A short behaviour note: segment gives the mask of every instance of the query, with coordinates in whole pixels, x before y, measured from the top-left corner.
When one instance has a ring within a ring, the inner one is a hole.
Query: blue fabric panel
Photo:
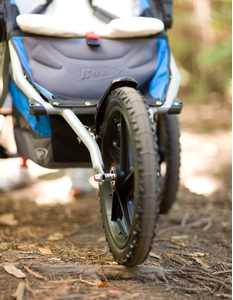
[[[10,90],[14,105],[15,105],[18,110],[28,122],[32,129],[38,134],[42,136],[49,137],[51,137],[51,129],[49,116],[41,116],[39,117],[39,121],[38,123],[35,116],[33,116],[29,115],[29,102],[27,98],[18,88],[15,83],[11,80],[10,83]]]
[[[43,94],[51,98],[53,97],[53,94],[51,93],[47,90],[38,84],[36,84],[33,78],[31,70],[28,63],[27,56],[23,43],[22,37],[12,37],[12,39],[19,55],[20,57],[21,62],[23,66],[26,70],[30,76],[34,84],[38,87],[42,94]]]
[[[26,53],[24,47],[22,39],[22,37],[12,37],[12,39],[19,55],[20,57],[21,62],[23,66],[29,74],[31,76],[32,80],[33,78],[28,62]]]
[[[167,40],[163,39],[158,39],[158,46],[157,61],[156,72],[149,85],[149,89],[150,95],[154,98],[162,100],[169,82],[169,71],[168,67],[169,63],[169,49]]]
[[[141,13],[146,9],[150,9],[151,7],[148,1],[149,0],[140,0],[140,4],[141,8],[140,13]]]
[[[10,4],[15,4],[15,0],[10,0]]]

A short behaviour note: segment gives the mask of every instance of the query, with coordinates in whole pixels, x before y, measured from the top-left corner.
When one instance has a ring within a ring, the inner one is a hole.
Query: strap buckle
[[[100,46],[100,39],[98,35],[93,32],[87,32],[86,35],[87,40],[87,44],[88,46],[92,46],[96,47]]]

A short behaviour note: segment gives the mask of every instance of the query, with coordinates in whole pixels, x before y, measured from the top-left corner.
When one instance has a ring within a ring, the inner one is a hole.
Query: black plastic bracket
[[[174,100],[172,105],[168,111],[168,114],[180,114],[183,106],[183,102],[181,101],[177,98],[174,99],[176,100]]]
[[[47,112],[44,106],[39,102],[34,99],[31,99],[30,103],[29,112],[30,115],[40,116],[43,115],[47,115]]]

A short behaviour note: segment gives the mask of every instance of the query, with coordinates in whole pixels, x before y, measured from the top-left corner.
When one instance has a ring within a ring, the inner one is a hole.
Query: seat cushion
[[[99,22],[88,22],[90,21],[82,22],[84,21],[79,22],[79,19],[63,22],[60,18],[53,16],[30,14],[24,14],[18,16],[16,20],[19,27],[22,31],[40,35],[62,37],[85,37],[87,32],[92,32],[100,36],[100,38],[121,38],[142,37],[151,35],[156,34],[160,32],[164,29],[164,25],[162,21],[158,19],[154,18],[136,17],[130,17],[119,19],[115,19],[106,25]]]

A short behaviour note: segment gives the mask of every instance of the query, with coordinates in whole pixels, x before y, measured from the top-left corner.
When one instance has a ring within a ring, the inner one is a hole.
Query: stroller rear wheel
[[[159,209],[158,198],[158,160],[157,147],[153,130],[149,117],[146,105],[139,93],[130,87],[125,87],[114,90],[109,97],[101,129],[101,149],[106,172],[116,173],[116,179],[109,182],[105,181],[100,186],[100,198],[102,218],[107,241],[114,258],[119,264],[123,264],[129,266],[134,266],[144,261],[149,253],[154,236],[154,232]]]

